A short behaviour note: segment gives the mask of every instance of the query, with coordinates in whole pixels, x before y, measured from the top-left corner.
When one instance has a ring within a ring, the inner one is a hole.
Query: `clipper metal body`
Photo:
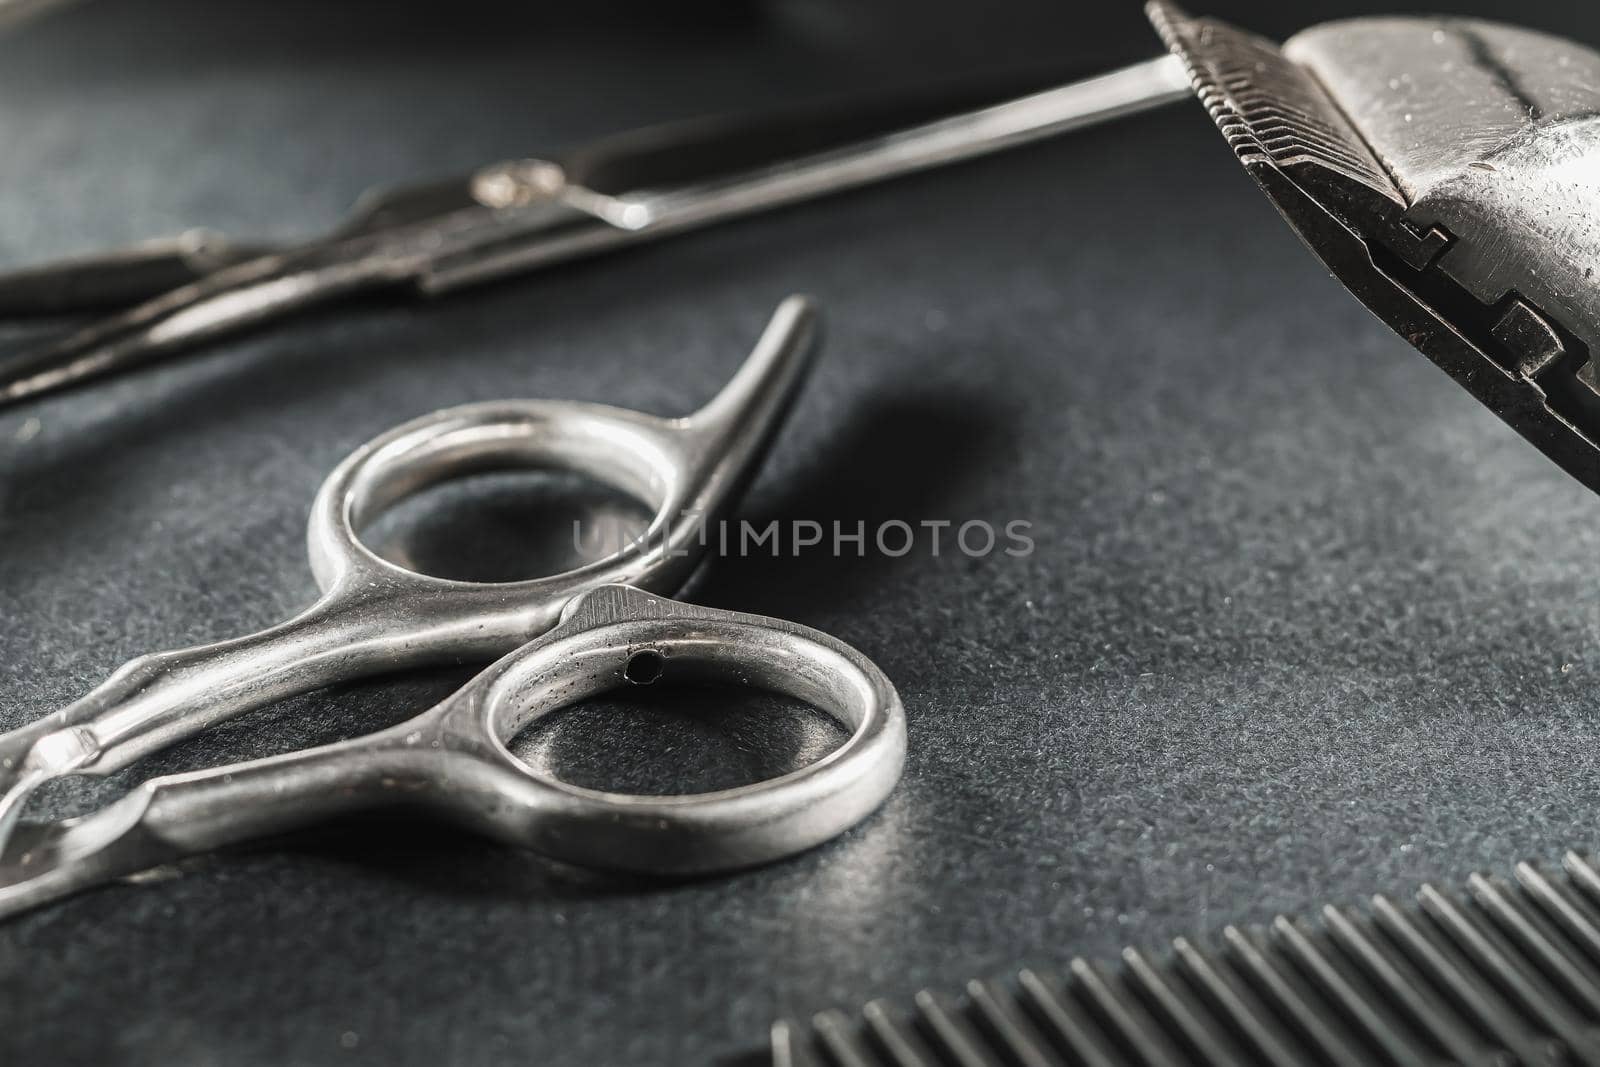
[[[1600,54],[1559,38],[1476,20],[1445,18],[1369,18],[1316,26],[1279,45],[1213,20],[1190,18],[1165,0],[1153,0],[1147,11],[1167,44],[1184,62],[1202,101],[1244,165],[1304,241],[1366,306],[1591,490],[1600,491],[1600,376],[1592,359],[1600,344]]]

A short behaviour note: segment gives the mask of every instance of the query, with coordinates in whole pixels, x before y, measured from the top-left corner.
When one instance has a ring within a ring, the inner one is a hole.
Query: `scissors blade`
[[[307,254],[274,253],[232,264],[128,309],[95,321],[56,340],[10,358],[0,365],[0,405],[18,402],[147,363],[176,350],[291,310],[375,283],[379,274],[369,257],[317,262]]]
[[[486,228],[497,234],[574,225],[610,229],[590,216],[553,202],[506,214],[478,205],[447,217],[368,231],[352,228],[349,235],[240,260],[130,308],[97,320],[59,339],[0,362],[0,407],[147,364],[216,337],[229,335],[304,308],[366,291],[415,281],[439,253],[479,239],[475,234]]]
[[[233,266],[272,255],[298,251],[445,217],[480,205],[473,192],[474,174],[447,180],[371,190],[361,196],[343,223],[320,238],[307,241],[236,241],[213,229],[195,228],[180,234],[0,272],[0,319],[43,318],[109,311],[146,302]]]
[[[0,273],[0,318],[53,317],[126,306],[193,282],[222,268],[275,250],[264,244],[235,244],[216,231],[195,229],[173,237],[159,238],[109,250]]]

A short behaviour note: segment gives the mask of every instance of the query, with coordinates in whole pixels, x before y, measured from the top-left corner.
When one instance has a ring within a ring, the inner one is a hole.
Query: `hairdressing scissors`
[[[665,419],[599,405],[553,401],[493,402],[446,409],[399,426],[358,449],[333,471],[314,500],[307,531],[311,566],[323,596],[301,616],[247,638],[135,659],[78,702],[0,738],[0,916],[172,859],[356,808],[396,802],[440,808],[477,830],[580,865],[643,873],[699,873],[754,865],[800,851],[840,833],[878,807],[898,779],[905,748],[904,714],[893,685],[863,654],[826,635],[789,622],[684,604],[652,594],[679,586],[705,552],[705,524],[725,514],[756,467],[792,401],[815,346],[814,311],[803,298],[784,301],[746,363],[711,402],[687,418]],[[617,685],[653,683],[658,678],[730,682],[778,691],[827,711],[851,731],[848,740],[817,763],[768,781],[710,794],[645,797],[572,787],[514,758],[505,743],[533,719]],[[495,584],[446,580],[406,570],[365,547],[359,532],[380,510],[431,484],[471,472],[528,466],[570,469],[617,487],[650,506],[654,516],[645,533],[605,558],[548,578]],[[339,681],[416,665],[504,656],[458,692],[411,721],[363,738],[246,763],[154,779],[92,815],[53,823],[21,824],[18,812],[32,789],[62,774],[108,774],[165,745],[272,701]]]
[[[0,361],[0,406],[123,371],[310,306],[380,288],[431,298],[494,280],[989,153],[1188,95],[1182,68],[1170,58],[960,114],[951,111],[997,94],[967,91],[924,94],[913,100],[745,118],[690,121],[619,134],[549,157],[494,163],[455,178],[367,192],[344,223],[325,235],[295,244],[240,241],[203,229],[123,248],[0,274],[0,316],[59,315],[118,309],[52,341]]]

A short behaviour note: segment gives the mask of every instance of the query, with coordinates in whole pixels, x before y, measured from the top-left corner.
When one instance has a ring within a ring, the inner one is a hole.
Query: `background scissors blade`
[[[235,244],[216,231],[195,229],[173,237],[156,239],[114,249],[0,273],[0,318],[69,315],[91,310],[102,311],[139,302],[190,283],[230,265],[276,251],[266,244]]]

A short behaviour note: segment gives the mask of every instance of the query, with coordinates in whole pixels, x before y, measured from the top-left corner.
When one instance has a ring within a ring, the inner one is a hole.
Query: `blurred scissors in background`
[[[788,622],[678,603],[647,592],[676,590],[705,555],[707,524],[726,514],[756,469],[798,390],[815,343],[814,311],[804,299],[790,298],[779,309],[745,365],[713,400],[688,418],[666,419],[600,405],[553,401],[502,401],[446,409],[402,425],[361,447],[335,469],[316,496],[307,530],[311,565],[323,597],[299,617],[244,638],[135,659],[77,702],[0,739],[0,917],[179,858],[351,810],[387,804],[435,807],[479,831],[579,865],[653,874],[705,873],[767,863],[841,834],[876,808],[898,781],[906,745],[904,714],[893,686],[866,656],[828,636]],[[819,761],[775,779],[701,795],[639,796],[574,787],[513,756],[506,743],[536,718],[617,686],[660,679],[735,683],[780,692],[827,712],[849,729],[849,739]],[[484,470],[529,467],[574,470],[616,487],[651,507],[654,515],[645,533],[607,557],[555,576],[505,583],[467,583],[415,573],[373,553],[360,538],[377,513],[429,485]],[[455,694],[417,718],[366,737],[261,760],[154,779],[92,815],[54,822],[20,823],[22,804],[45,781],[71,774],[107,775],[162,747],[259,706],[344,680],[422,665],[490,659],[505,656]]]
[[[123,308],[0,364],[0,406],[120,372],[305,307],[377,288],[397,287],[425,297],[988,153],[1182,98],[1190,91],[1179,61],[1168,56],[1053,90],[900,129],[909,118],[951,113],[950,99],[874,109],[857,105],[828,114],[682,123],[619,135],[552,157],[494,164],[455,179],[366,193],[347,221],[323,237],[288,246],[234,241],[206,230],[0,275],[0,316],[66,315]]]

